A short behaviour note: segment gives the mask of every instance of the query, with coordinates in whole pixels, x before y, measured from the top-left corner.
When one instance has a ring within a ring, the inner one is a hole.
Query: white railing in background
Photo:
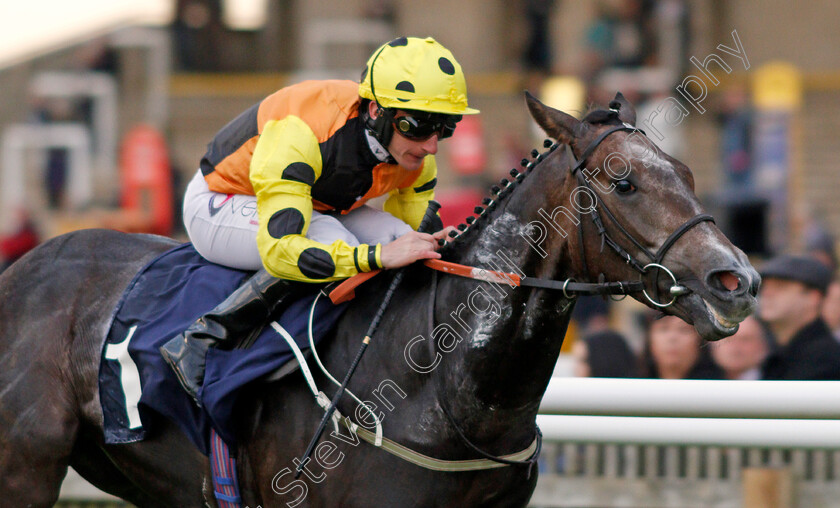
[[[555,378],[551,379],[540,408],[540,414],[664,416],[681,416],[723,418],[729,417],[758,418],[840,419],[840,381],[745,381],[579,378]]]
[[[692,380],[679,381],[624,379],[553,378],[546,393],[538,420],[545,438],[539,483],[531,502],[532,507],[587,507],[634,506],[683,508],[693,506],[732,508],[742,506],[741,481],[743,468],[787,468],[796,482],[794,506],[821,507],[840,506],[840,382],[722,381]]]

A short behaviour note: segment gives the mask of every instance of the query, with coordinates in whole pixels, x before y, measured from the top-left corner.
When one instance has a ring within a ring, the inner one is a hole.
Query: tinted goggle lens
[[[461,115],[448,115],[444,118],[419,118],[415,116],[408,115],[397,118],[393,121],[394,128],[403,136],[409,139],[416,140],[426,140],[437,133],[439,139],[447,138],[453,135],[457,122],[461,120]]]

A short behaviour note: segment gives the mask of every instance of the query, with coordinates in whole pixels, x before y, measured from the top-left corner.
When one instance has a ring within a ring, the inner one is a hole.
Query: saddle
[[[174,374],[161,357],[158,348],[166,341],[182,332],[196,319],[220,303],[252,273],[220,266],[204,260],[190,244],[183,244],[159,256],[138,272],[124,292],[114,311],[102,352],[99,377],[100,396],[104,419],[105,443],[112,444],[141,441],[164,417],[177,424],[203,453],[209,454],[212,429],[228,444],[235,448],[234,408],[245,388],[253,383],[280,379],[298,369],[290,347],[273,326],[266,326],[247,349],[212,349],[208,352],[203,395],[203,408],[198,408],[181,388]],[[308,351],[310,318],[315,343],[327,335],[346,308],[346,304],[335,305],[327,298],[312,293],[293,303],[274,321],[287,332],[304,352]]]

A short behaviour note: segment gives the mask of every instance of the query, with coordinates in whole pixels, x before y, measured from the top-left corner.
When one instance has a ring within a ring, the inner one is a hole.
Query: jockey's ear
[[[525,96],[527,105],[533,118],[548,135],[556,139],[563,144],[571,144],[575,137],[575,133],[580,124],[578,120],[572,116],[543,104],[531,94],[525,90]]]
[[[609,103],[609,108],[612,110],[617,111],[619,120],[630,125],[635,126],[636,118],[636,113],[632,104],[625,98],[621,92],[617,92],[614,100]]]

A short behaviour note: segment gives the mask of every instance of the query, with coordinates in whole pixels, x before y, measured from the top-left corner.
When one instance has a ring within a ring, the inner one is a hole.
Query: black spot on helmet
[[[444,57],[439,57],[438,64],[442,72],[448,75],[454,75],[455,71],[455,68],[452,62],[448,59]]]
[[[398,90],[413,93],[415,92],[415,87],[411,82],[407,81],[403,81],[399,83],[394,87]],[[409,99],[405,99],[399,98],[398,100],[405,102],[409,102]]]

